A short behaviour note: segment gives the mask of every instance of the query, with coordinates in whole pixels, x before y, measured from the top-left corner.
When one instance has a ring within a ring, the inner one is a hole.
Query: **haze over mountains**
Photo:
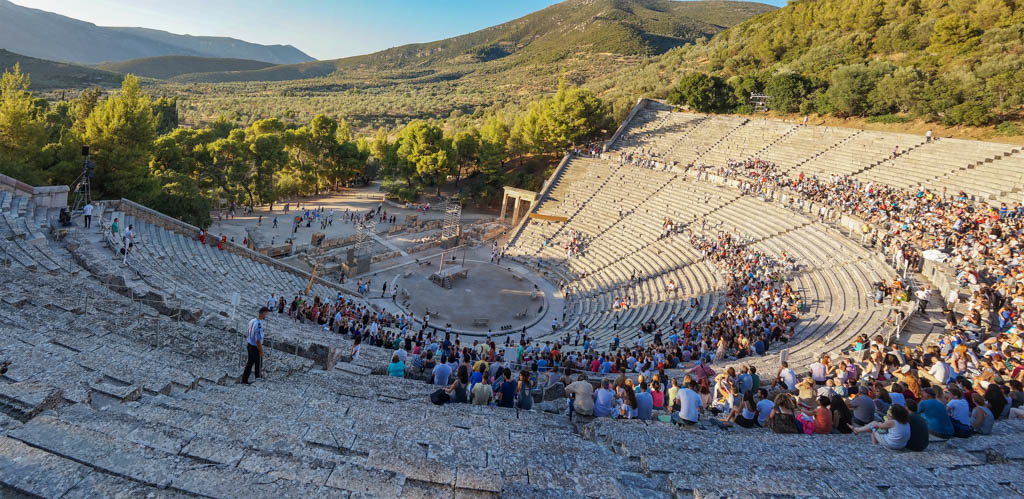
[[[88,64],[122,61],[146,57],[173,55],[256,60],[276,64],[286,64],[313,61],[314,59],[291,45],[262,45],[226,37],[180,35],[152,29],[129,27],[105,27],[40,10],[23,7],[5,0],[0,0],[0,48],[27,56],[55,61]]]

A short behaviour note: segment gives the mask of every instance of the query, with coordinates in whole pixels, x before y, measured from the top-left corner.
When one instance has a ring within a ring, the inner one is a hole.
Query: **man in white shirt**
[[[272,310],[276,307],[277,303],[277,299],[274,293],[272,293],[268,299],[267,306],[268,309]]]
[[[811,372],[812,378],[817,386],[825,386],[827,379],[827,369],[825,365],[819,360],[809,366]]]
[[[83,208],[83,212],[84,226],[86,228],[90,228],[91,226],[92,213],[94,208],[90,200]]]
[[[674,423],[684,425],[694,425],[697,423],[702,406],[700,395],[695,391],[696,383],[692,381],[686,387],[679,390],[677,394],[677,398],[680,402],[680,411],[677,413],[673,413],[671,418]]]
[[[796,388],[797,381],[795,372],[788,367],[788,362],[782,362],[780,370],[775,384],[783,384],[785,390],[792,390]]]
[[[945,386],[948,380],[950,373],[950,366],[943,361],[940,357],[936,356],[932,358],[933,363],[927,373],[921,373],[921,377],[927,379],[940,386]]]

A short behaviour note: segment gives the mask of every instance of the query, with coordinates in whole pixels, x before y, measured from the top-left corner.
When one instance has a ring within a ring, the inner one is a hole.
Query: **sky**
[[[552,0],[12,0],[17,4],[56,13],[102,26],[126,26],[151,28],[182,34],[231,37],[255,43],[292,45],[317,59],[331,59],[369,53],[410,43],[434,41],[474,31],[514,19],[556,3]],[[767,3],[782,5],[786,0],[761,0]]]

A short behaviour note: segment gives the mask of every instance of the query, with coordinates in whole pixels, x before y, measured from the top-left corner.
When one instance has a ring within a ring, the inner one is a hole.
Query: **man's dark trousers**
[[[247,351],[248,357],[242,377],[243,382],[248,383],[250,374],[250,373],[255,366],[255,378],[261,378],[261,357],[258,349],[255,345],[247,344]]]

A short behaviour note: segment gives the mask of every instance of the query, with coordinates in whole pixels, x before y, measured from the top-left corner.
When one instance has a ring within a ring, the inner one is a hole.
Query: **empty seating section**
[[[817,156],[800,165],[795,169],[809,175],[827,176],[835,174],[842,175],[850,175],[858,173],[879,163],[891,157],[894,151],[903,152],[924,143],[924,138],[916,135],[896,134],[868,131],[861,131],[832,146]]]
[[[49,227],[49,218],[56,210],[36,207],[27,197],[0,190],[0,259],[0,266],[10,265],[40,271],[55,273],[63,266],[67,266],[67,257],[59,257],[50,246],[44,235],[44,230]]]
[[[983,199],[992,199],[998,202],[1016,203],[1021,201],[1021,192],[1024,187],[1024,147],[1017,146],[1013,153],[995,158],[990,158],[963,169],[957,170],[939,177],[927,184],[928,187],[940,190],[944,188],[951,194],[962,190]]]
[[[959,171],[989,162],[995,162],[1013,150],[1011,145],[951,139],[936,139],[929,143],[922,144],[892,159],[887,160],[870,169],[859,174],[858,177],[865,180],[905,188],[915,188],[920,185],[930,188],[935,188],[934,180],[951,172]],[[986,198],[1000,194],[1006,186],[995,177],[981,177],[973,175],[958,178],[958,184],[950,185],[955,190],[965,190],[969,192],[981,194]]]
[[[251,310],[265,305],[271,292],[290,300],[293,295],[304,295],[309,279],[212,246],[200,244],[198,240],[158,227],[118,211],[106,211],[101,222],[105,232],[114,218],[118,218],[122,231],[130,225],[134,226],[135,246],[128,259],[129,269],[122,268],[120,252],[122,244],[121,238],[106,235],[106,240],[114,252],[85,244],[76,250],[89,259],[102,262],[110,260],[109,271],[123,275],[132,296],[143,297],[150,293],[163,297],[168,307],[178,313],[208,318],[203,320],[223,321],[233,311]],[[334,299],[338,291],[319,283],[313,283],[308,295]],[[237,307],[232,304],[236,292],[239,300]]]
[[[730,160],[741,161],[755,158],[759,151],[779,140],[800,127],[779,121],[773,121],[751,120],[736,129],[704,155],[700,157],[700,162],[710,165],[720,165],[727,164]]]
[[[743,126],[748,120],[744,118],[728,117],[716,117],[701,121],[694,129],[688,132],[665,156],[668,161],[674,161],[683,166],[699,163],[699,160],[739,127]]]
[[[785,171],[801,165],[805,162],[823,153],[843,141],[858,133],[858,130],[833,127],[817,127],[799,126],[773,144],[769,145],[758,151],[754,158],[774,163],[781,169]]]
[[[649,111],[645,110],[638,114],[653,113],[635,128],[631,126],[613,146],[613,149],[626,153],[637,152],[641,149],[653,153],[656,157],[671,159],[670,152],[677,146],[684,143],[689,134],[698,130],[710,117],[686,113],[677,113],[665,111]]]

